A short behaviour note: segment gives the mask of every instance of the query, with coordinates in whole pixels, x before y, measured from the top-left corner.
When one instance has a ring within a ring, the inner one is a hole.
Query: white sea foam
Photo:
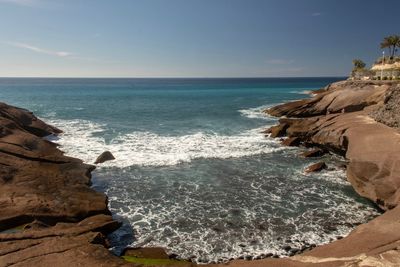
[[[106,131],[106,126],[88,121],[80,120],[55,120],[51,123],[65,131],[58,140],[53,141],[60,144],[62,149],[67,155],[80,158],[88,163],[92,163],[98,155],[107,150],[115,156],[117,160],[106,162],[101,166],[126,167],[134,165],[149,166],[158,166],[173,165],[184,162],[189,162],[194,159],[201,158],[225,158],[240,157],[272,152],[278,150],[283,149],[274,140],[266,138],[260,133],[262,129],[255,129],[231,136],[227,135],[211,134],[200,132],[192,134],[180,136],[166,136],[160,135],[150,132],[134,132],[117,136],[108,143],[100,133]]]
[[[273,105],[263,105],[263,106],[252,108],[239,110],[242,116],[253,119],[260,119],[269,120],[274,119],[266,113],[264,112],[263,111],[271,107]]]
[[[305,95],[310,95],[314,94],[312,92],[312,90],[304,90],[300,91],[290,91],[290,93]]]

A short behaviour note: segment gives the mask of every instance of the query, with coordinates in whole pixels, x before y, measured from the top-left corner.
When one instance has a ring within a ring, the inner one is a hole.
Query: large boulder
[[[100,155],[98,157],[94,163],[95,164],[103,163],[107,161],[114,160],[115,158],[111,152],[110,151],[106,151],[104,152]]]

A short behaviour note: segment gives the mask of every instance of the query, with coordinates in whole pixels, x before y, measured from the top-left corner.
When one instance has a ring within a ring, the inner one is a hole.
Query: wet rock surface
[[[327,169],[327,166],[325,162],[320,162],[313,164],[307,167],[305,170],[306,173],[319,172],[325,169]]]
[[[316,149],[315,149],[308,151],[302,153],[301,155],[306,158],[320,157],[324,155],[325,153],[325,151],[319,148],[318,148]]]

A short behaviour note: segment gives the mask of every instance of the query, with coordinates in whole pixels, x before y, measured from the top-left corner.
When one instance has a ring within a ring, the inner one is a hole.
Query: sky
[[[185,0],[0,0],[0,77],[292,77],[345,76],[351,71],[353,58],[360,58],[370,65],[382,52],[379,45],[384,36],[400,33],[398,15],[400,0]]]

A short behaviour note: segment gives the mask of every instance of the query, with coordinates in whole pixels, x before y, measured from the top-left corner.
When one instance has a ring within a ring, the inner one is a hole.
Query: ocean
[[[93,173],[93,188],[107,194],[112,215],[124,223],[123,227],[111,236],[113,250],[117,252],[125,245],[140,246],[161,246],[182,258],[190,258],[198,262],[226,261],[232,258],[254,257],[270,253],[286,256],[284,245],[295,247],[327,243],[349,233],[356,225],[366,222],[378,214],[374,206],[356,194],[345,178],[345,172],[340,166],[344,159],[331,155],[323,156],[329,166],[329,170],[313,174],[304,174],[304,167],[319,160],[298,157],[303,148],[290,148],[281,146],[278,140],[267,137],[261,132],[278,121],[262,112],[265,108],[281,103],[308,97],[309,90],[318,89],[343,78],[190,79],[82,79],[0,78],[1,101],[31,110],[40,118],[64,131],[58,138],[52,138],[66,154],[91,163],[104,151],[111,151],[116,160],[99,165]]]

